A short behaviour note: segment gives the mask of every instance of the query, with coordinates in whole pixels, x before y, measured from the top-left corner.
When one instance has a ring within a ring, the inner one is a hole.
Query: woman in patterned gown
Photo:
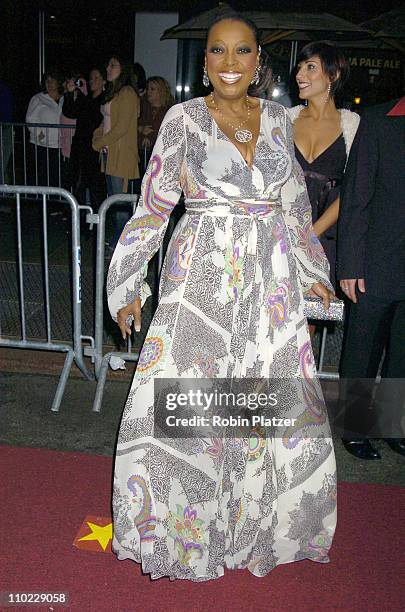
[[[150,292],[144,281],[147,263],[162,242],[170,213],[184,191],[186,210],[171,238],[161,276],[159,303],[140,355],[132,387],[122,416],[116,452],[113,497],[114,551],[120,559],[134,559],[154,579],[162,577],[200,581],[222,577],[225,568],[246,568],[260,578],[280,564],[305,559],[326,563],[336,524],[336,484],[334,451],[322,394],[318,383],[303,305],[303,292],[311,291],[322,297],[327,308],[331,293],[326,256],[312,231],[311,210],[302,173],[295,160],[291,121],[281,105],[247,96],[249,84],[258,79],[260,52],[256,27],[243,17],[232,14],[212,24],[207,37],[205,81],[212,81],[213,94],[172,106],[164,118],[143,183],[141,198],[133,218],[125,225],[110,265],[107,286],[110,311],[125,338],[134,317],[136,330],[140,328],[140,307]],[[249,438],[217,437],[159,438],[154,427],[154,380],[165,378],[177,379],[205,378],[298,380],[302,386],[297,424],[284,435],[267,436],[259,429]],[[310,424],[324,432],[311,436]]]

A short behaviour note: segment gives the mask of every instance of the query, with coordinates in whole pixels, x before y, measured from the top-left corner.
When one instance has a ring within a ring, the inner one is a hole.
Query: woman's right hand
[[[127,323],[127,319],[132,315],[134,319],[134,326],[136,332],[140,332],[141,328],[141,298],[136,298],[134,302],[120,309],[117,314],[117,323],[120,329],[123,339],[125,340],[127,335],[129,336],[131,335],[131,331],[130,327]]]

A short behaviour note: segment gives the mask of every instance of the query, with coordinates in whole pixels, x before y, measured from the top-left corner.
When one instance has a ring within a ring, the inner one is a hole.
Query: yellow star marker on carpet
[[[98,542],[105,552],[109,542],[112,538],[112,523],[102,526],[96,524],[88,521],[86,521],[87,525],[91,529],[91,533],[90,533],[85,536],[81,537],[78,541],[88,541],[93,540]]]

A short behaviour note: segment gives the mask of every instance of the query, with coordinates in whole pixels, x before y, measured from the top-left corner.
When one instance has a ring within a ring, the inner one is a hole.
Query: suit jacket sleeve
[[[378,171],[379,153],[377,129],[367,111],[362,118],[351,150],[342,186],[338,224],[337,245],[337,279],[344,279],[365,278],[366,243],[368,227],[369,211],[369,205],[375,190],[375,184]]]

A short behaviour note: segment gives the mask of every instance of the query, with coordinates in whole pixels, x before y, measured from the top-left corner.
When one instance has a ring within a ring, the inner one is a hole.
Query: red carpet
[[[92,532],[83,520],[96,522],[97,517],[110,517],[110,499],[111,458],[45,450],[0,447],[2,475],[1,491],[0,572],[0,591],[49,592],[67,591],[70,597],[68,609],[76,612],[99,611],[193,612],[238,611],[260,612],[337,610],[363,612],[398,612],[404,609],[404,524],[405,488],[391,486],[341,483],[339,487],[339,522],[331,556],[331,563],[324,565],[306,561],[280,566],[265,578],[257,578],[244,571],[227,571],[223,578],[205,583],[171,582],[167,579],[152,581],[141,573],[138,565],[128,560],[120,562],[108,549],[104,552],[98,542],[78,539]],[[48,604],[44,609],[64,609],[54,604]],[[89,546],[94,550],[86,550],[76,545]]]

